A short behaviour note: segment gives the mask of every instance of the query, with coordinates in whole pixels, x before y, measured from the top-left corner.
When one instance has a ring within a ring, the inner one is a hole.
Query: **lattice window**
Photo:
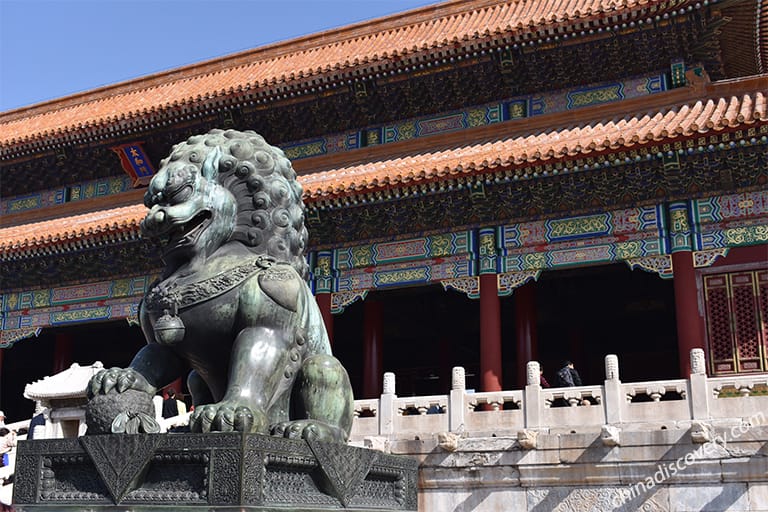
[[[731,372],[735,370],[734,358],[735,359],[733,338],[731,330],[731,322],[730,307],[728,295],[728,281],[726,275],[714,275],[705,277],[705,285],[707,312],[707,323],[711,357],[713,361],[715,373],[726,372]]]
[[[727,273],[706,276],[704,280],[707,317],[707,332],[714,373],[749,372],[768,370],[768,327],[766,323],[768,316],[768,270]]]
[[[768,370],[768,270],[757,271],[758,307],[760,318],[760,333],[762,337],[763,345],[763,367]]]
[[[760,342],[759,338],[757,302],[754,272],[743,272],[730,275],[732,294],[732,307],[734,322],[734,333],[740,369],[748,371],[760,370]]]

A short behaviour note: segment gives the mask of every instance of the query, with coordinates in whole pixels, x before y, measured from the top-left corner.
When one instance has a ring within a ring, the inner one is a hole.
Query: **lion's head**
[[[308,237],[304,222],[304,206],[302,202],[302,189],[296,178],[296,174],[282,150],[267,143],[264,138],[252,131],[212,130],[208,134],[194,136],[174,147],[169,157],[163,160],[145,195],[144,202],[150,210],[142,223],[142,232],[147,236],[161,240],[166,258],[172,259],[187,258],[203,252],[207,256],[224,243],[240,242],[256,253],[269,255],[280,261],[290,262],[303,277],[309,275],[304,253]]]

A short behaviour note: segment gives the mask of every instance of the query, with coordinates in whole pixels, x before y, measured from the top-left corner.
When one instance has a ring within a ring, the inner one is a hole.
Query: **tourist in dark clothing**
[[[562,368],[557,373],[557,387],[569,387],[580,386],[582,385],[582,381],[572,362],[570,361],[565,361]]]
[[[33,416],[28,427],[27,440],[34,439],[35,435],[35,431],[36,427],[41,426],[45,426],[46,420],[43,412],[41,412]]]
[[[557,387],[569,387],[582,386],[582,381],[572,362],[570,361],[565,361],[562,368],[557,373]],[[582,397],[578,404],[587,406],[591,404],[590,400]],[[570,405],[567,400],[562,399],[561,405]]]
[[[168,418],[175,417],[179,415],[178,405],[174,389],[169,389],[167,392],[167,398],[163,401],[162,414],[163,418]]]

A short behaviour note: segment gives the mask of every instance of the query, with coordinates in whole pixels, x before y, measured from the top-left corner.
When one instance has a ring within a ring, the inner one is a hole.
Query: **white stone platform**
[[[419,510],[428,512],[473,511],[583,512],[632,511],[768,511],[768,397],[763,393],[768,385],[768,374],[709,379],[704,372],[703,354],[695,350],[692,359],[694,372],[689,379],[631,383],[620,382],[616,356],[606,356],[606,378],[603,385],[566,388],[541,388],[538,384],[538,362],[529,363],[526,389],[484,393],[469,393],[464,386],[463,369],[456,367],[450,395],[397,398],[394,375],[385,376],[384,394],[378,399],[357,401],[352,443],[418,459],[420,465]]]

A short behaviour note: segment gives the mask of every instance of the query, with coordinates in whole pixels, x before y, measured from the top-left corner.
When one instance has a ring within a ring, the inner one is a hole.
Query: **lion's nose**
[[[142,222],[141,225],[141,229],[146,232],[144,233],[156,231],[161,228],[164,223],[166,219],[166,213],[156,205],[150,211]]]
[[[165,212],[162,210],[158,210],[160,211],[155,212],[153,216],[153,222],[158,225],[160,225],[164,223],[166,216]]]

